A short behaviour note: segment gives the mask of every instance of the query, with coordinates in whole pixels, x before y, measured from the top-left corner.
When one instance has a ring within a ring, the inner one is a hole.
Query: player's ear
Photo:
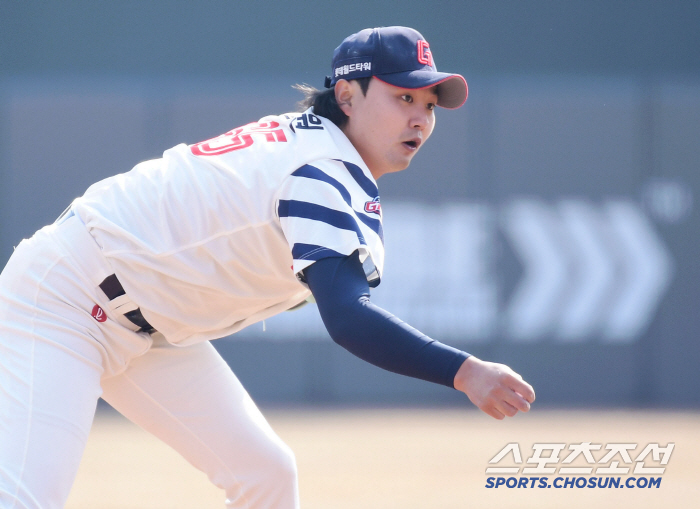
[[[340,79],[335,85],[335,97],[338,105],[345,115],[351,116],[352,108],[352,101],[354,93],[354,89],[352,85],[348,80]]]

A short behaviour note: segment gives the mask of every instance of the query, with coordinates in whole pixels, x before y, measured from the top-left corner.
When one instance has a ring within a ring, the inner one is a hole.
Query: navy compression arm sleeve
[[[400,374],[437,383],[453,388],[454,377],[468,354],[433,340],[386,311],[370,302],[368,284],[357,252],[347,257],[337,257],[321,259],[306,269],[304,275],[317,303],[321,317],[330,335],[334,341],[358,357],[381,368]]]

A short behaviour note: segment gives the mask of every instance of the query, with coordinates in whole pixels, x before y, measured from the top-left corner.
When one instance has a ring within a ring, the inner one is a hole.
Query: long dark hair
[[[299,111],[304,111],[312,106],[314,110],[314,114],[327,118],[341,129],[346,123],[348,118],[343,112],[336,101],[334,88],[319,90],[307,84],[297,84],[292,87],[300,91],[305,97],[296,104]],[[364,95],[366,95],[369,85],[371,77],[367,77],[354,80],[358,82]]]

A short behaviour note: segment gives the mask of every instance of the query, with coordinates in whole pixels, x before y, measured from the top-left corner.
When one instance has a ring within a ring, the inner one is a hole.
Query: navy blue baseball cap
[[[437,86],[438,106],[451,109],[457,108],[463,105],[468,95],[467,81],[459,74],[438,72],[428,43],[418,31],[407,27],[395,26],[365,29],[346,38],[334,51],[331,76],[326,78],[326,87],[331,88],[340,79],[348,80],[373,76],[393,86],[410,89],[419,89]]]

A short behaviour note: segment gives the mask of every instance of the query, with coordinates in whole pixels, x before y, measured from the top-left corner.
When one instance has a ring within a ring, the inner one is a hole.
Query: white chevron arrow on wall
[[[524,267],[524,274],[512,294],[504,316],[505,333],[515,342],[535,341],[546,335],[552,335],[560,341],[581,341],[598,332],[608,342],[630,342],[646,329],[661,298],[671,280],[673,269],[670,255],[656,234],[653,227],[637,205],[628,200],[609,200],[601,207],[581,199],[561,200],[554,208],[537,199],[516,199],[506,207],[502,216],[502,228]]]

